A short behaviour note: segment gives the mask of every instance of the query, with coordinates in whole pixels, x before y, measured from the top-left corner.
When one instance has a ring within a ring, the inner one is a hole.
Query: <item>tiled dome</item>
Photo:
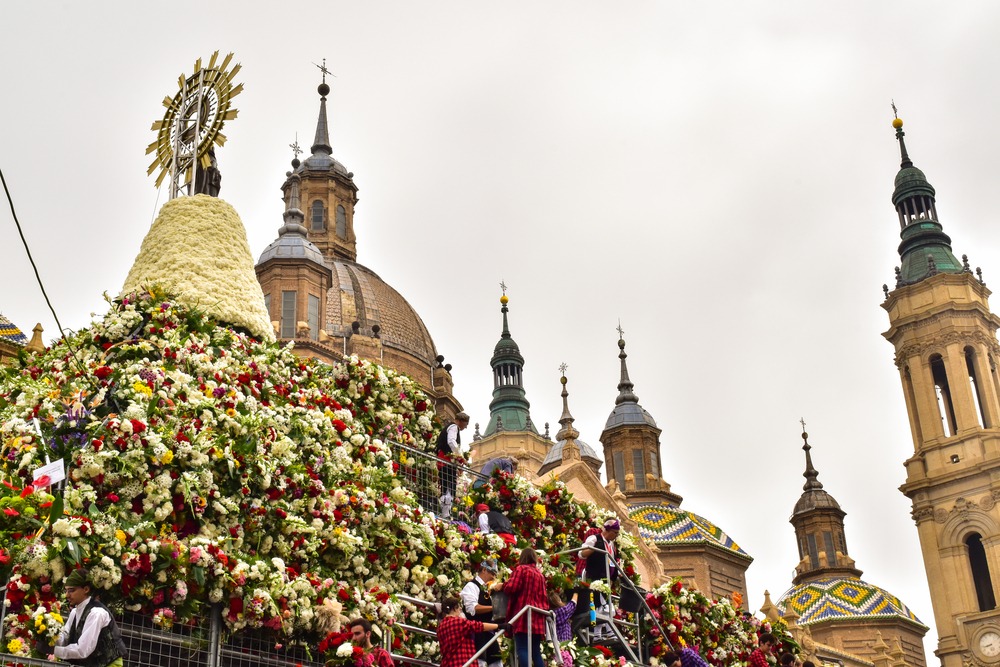
[[[744,551],[720,528],[708,520],[691,512],[686,511],[674,505],[646,503],[629,506],[629,517],[639,525],[639,535],[658,544],[705,543],[739,555],[749,560],[751,557]]]
[[[832,620],[870,618],[898,618],[907,620],[922,627],[926,627],[900,599],[885,590],[856,578],[830,577],[799,584],[783,594],[777,605],[783,613],[791,609],[800,616],[796,623],[803,625]]]
[[[28,340],[26,336],[20,329],[0,313],[0,339],[12,342],[22,346],[27,344]]]

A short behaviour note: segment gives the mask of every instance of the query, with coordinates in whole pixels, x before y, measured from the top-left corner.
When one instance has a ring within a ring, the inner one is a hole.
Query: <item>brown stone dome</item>
[[[435,364],[436,348],[427,328],[420,317],[406,299],[371,270],[360,264],[343,260],[327,261],[333,272],[332,284],[327,296],[326,329],[328,335],[341,338],[351,335],[353,322],[359,323],[359,333],[380,338],[383,346],[411,356],[429,370]]]

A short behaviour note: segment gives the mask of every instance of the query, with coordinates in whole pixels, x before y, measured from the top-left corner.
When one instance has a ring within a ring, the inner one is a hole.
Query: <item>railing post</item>
[[[217,604],[212,606],[210,613],[210,623],[209,644],[207,654],[207,667],[218,667],[221,654],[222,623],[221,606]]]

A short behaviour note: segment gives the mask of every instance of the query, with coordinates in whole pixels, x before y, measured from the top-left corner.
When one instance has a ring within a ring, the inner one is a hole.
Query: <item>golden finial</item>
[[[893,99],[891,102],[891,107],[893,111],[894,115],[894,120],[892,121],[892,125],[896,130],[900,129],[903,125],[903,121],[898,116],[898,111]]]

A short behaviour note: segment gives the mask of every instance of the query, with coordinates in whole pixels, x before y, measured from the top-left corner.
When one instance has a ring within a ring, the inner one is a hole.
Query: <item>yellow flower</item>
[[[136,381],[133,385],[133,389],[138,393],[144,394],[146,397],[151,396],[152,391],[144,382]]]
[[[429,555],[425,555],[421,561],[422,565],[426,566],[424,567],[429,567],[433,565],[433,558]]]
[[[545,519],[546,515],[546,509],[545,505],[541,504],[535,504],[533,508],[533,513],[536,518],[541,520]]]
[[[125,532],[119,529],[115,531],[115,536],[122,546],[126,545],[127,537]]]
[[[7,649],[8,653],[15,654],[19,653],[23,649],[24,645],[20,639],[16,638],[7,643]]]
[[[401,465],[405,465],[409,462],[405,454],[405,452],[400,452],[399,462]]]
[[[37,627],[38,632],[43,632],[46,630],[46,626],[43,624],[39,625]]]
[[[172,461],[174,456],[172,450],[166,450],[160,458],[161,464],[168,464]]]
[[[64,624],[64,620],[62,616],[57,612],[51,612],[51,616],[52,616],[54,620],[61,624]]]

